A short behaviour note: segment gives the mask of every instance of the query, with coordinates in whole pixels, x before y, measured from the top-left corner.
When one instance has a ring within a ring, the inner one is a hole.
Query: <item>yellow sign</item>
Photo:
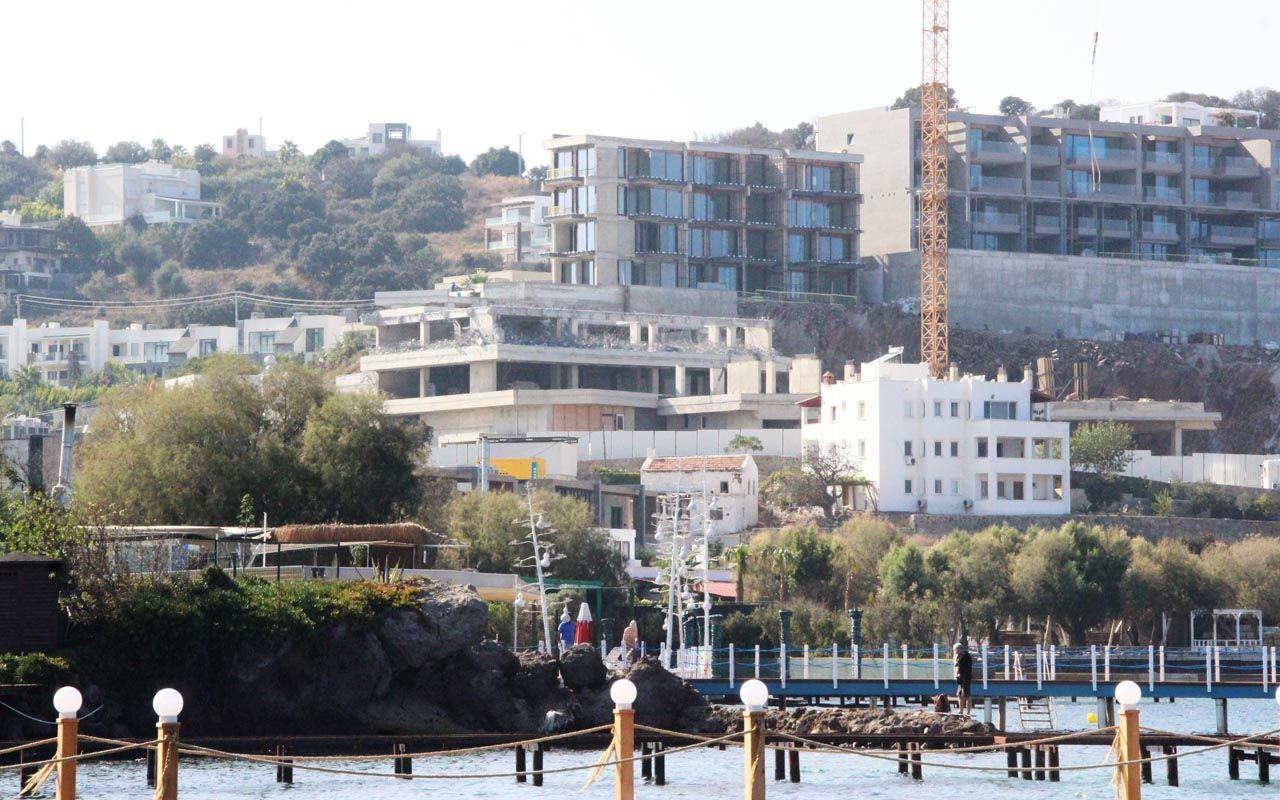
[[[495,472],[509,476],[518,480],[527,480],[543,478],[547,475],[545,459],[537,458],[492,458],[489,463]]]

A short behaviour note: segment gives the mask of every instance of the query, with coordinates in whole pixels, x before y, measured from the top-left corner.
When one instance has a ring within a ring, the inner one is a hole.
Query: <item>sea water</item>
[[[236,798],[403,800],[425,797],[515,799],[579,797],[594,800],[613,797],[612,768],[584,790],[589,772],[546,774],[544,787],[516,783],[513,777],[470,778],[477,773],[511,773],[514,768],[513,752],[508,749],[465,756],[415,758],[412,770],[419,778],[410,781],[394,777],[391,760],[323,762],[324,767],[357,771],[362,775],[325,774],[295,766],[293,785],[276,784],[274,766],[183,758],[179,776],[179,797],[184,800]],[[1059,783],[1021,781],[1005,777],[1005,753],[957,755],[925,751],[922,782],[898,774],[896,763],[853,755],[803,752],[800,759],[802,783],[774,782],[772,753],[766,756],[767,795],[776,798],[947,798],[1112,798],[1113,768],[1063,772]],[[741,749],[730,747],[724,751],[703,748],[666,756],[666,786],[654,786],[641,780],[636,763],[636,797],[646,800],[714,800],[743,796],[743,762]],[[1225,748],[1195,756],[1187,753],[1195,747],[1182,747],[1179,754],[1180,787],[1167,787],[1163,762],[1153,764],[1154,785],[1143,786],[1143,797],[1185,800],[1237,800],[1275,797],[1280,788],[1280,768],[1272,770],[1278,785],[1260,786],[1253,762],[1242,762],[1240,781],[1228,780]],[[143,761],[86,762],[79,770],[77,797],[85,799],[150,798]],[[1215,706],[1210,700],[1188,700],[1172,703],[1141,703],[1141,725],[1177,732],[1213,733],[1216,726]],[[1275,700],[1230,700],[1230,733],[1260,733],[1279,728]],[[1092,729],[1087,717],[1097,709],[1093,700],[1072,703],[1061,699],[1057,704],[1058,726],[1065,729]],[[600,752],[556,748],[545,755],[545,769],[594,763]],[[1103,763],[1107,747],[1066,746],[1061,747],[1061,767]],[[950,769],[931,763],[991,767],[991,772]],[[17,777],[4,773],[11,791]],[[42,793],[52,797],[52,783]]]

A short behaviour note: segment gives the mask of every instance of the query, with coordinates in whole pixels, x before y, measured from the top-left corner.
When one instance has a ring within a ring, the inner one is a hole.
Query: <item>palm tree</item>
[[[727,551],[724,555],[725,560],[734,566],[735,576],[735,602],[742,602],[745,597],[745,576],[748,568],[749,550],[745,545],[740,545]]]

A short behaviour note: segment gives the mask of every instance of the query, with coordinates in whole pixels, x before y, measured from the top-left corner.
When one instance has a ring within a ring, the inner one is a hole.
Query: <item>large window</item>
[[[312,353],[318,352],[324,349],[324,329],[320,327],[306,328],[305,352]]]
[[[648,188],[630,189],[618,187],[620,213],[632,215],[648,215],[678,218],[683,217],[681,191],[663,188]]]
[[[738,241],[736,232],[723,230],[705,230],[698,228],[692,228],[689,233],[690,239],[689,255],[694,258],[711,257],[733,257],[738,255]]]
[[[568,252],[589,252],[595,250],[596,221],[592,220],[579,222],[570,227],[570,240]]]
[[[723,158],[696,155],[689,158],[690,179],[694,182],[705,184],[737,184],[735,164],[732,158],[727,157]]]
[[[249,349],[251,354],[261,355],[273,353],[275,345],[275,332],[251,332],[249,335]]]
[[[683,181],[683,153],[657,150],[640,150],[635,153],[635,170],[634,175],[640,177],[648,177],[676,181]]]
[[[207,339],[200,339],[198,345],[198,355],[201,357],[207,356],[217,352],[217,340],[212,338]]]
[[[818,239],[818,260],[825,262],[841,262],[849,260],[849,249],[846,237],[821,235]]]
[[[813,253],[812,242],[810,237],[800,234],[789,234],[787,238],[787,246],[788,260],[794,263],[811,261]]]
[[[168,358],[169,342],[148,342],[144,344],[144,361],[148,363],[156,363],[167,362]]]
[[[1015,401],[984,401],[984,419],[1016,419],[1017,405]]]
[[[704,220],[713,221],[718,220],[725,221],[734,220],[730,196],[724,194],[700,193],[694,193],[691,198],[691,217],[696,220]]]
[[[831,215],[829,207],[824,203],[800,199],[794,199],[788,202],[788,224],[797,227],[831,227]]]
[[[678,244],[678,226],[666,223],[637,222],[635,233],[635,248],[637,252],[679,253]]]

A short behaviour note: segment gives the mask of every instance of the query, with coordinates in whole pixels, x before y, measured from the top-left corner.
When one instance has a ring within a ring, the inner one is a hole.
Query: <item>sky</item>
[[[24,127],[26,153],[66,138],[90,141],[100,152],[115,141],[162,139],[192,147],[242,128],[263,132],[270,149],[289,139],[310,153],[331,139],[362,135],[371,121],[409,122],[416,138],[433,138],[440,128],[445,151],[469,158],[491,146],[521,146],[530,165],[547,161],[542,145],[553,132],[686,140],[758,122],[778,130],[831,113],[889,104],[920,78],[920,0],[811,0],[801,4],[711,0],[558,0],[552,3],[504,0],[388,0],[372,3],[272,0],[177,3],[155,0],[3,0],[4,79],[0,82],[0,138],[18,142]],[[1280,3],[1275,0],[1076,0],[951,0],[951,82],[962,106],[985,113],[1011,93],[1046,108],[1063,99],[1143,101],[1181,90],[1227,95],[1260,85],[1280,86]],[[1096,71],[1090,72],[1093,32],[1099,32]]]

